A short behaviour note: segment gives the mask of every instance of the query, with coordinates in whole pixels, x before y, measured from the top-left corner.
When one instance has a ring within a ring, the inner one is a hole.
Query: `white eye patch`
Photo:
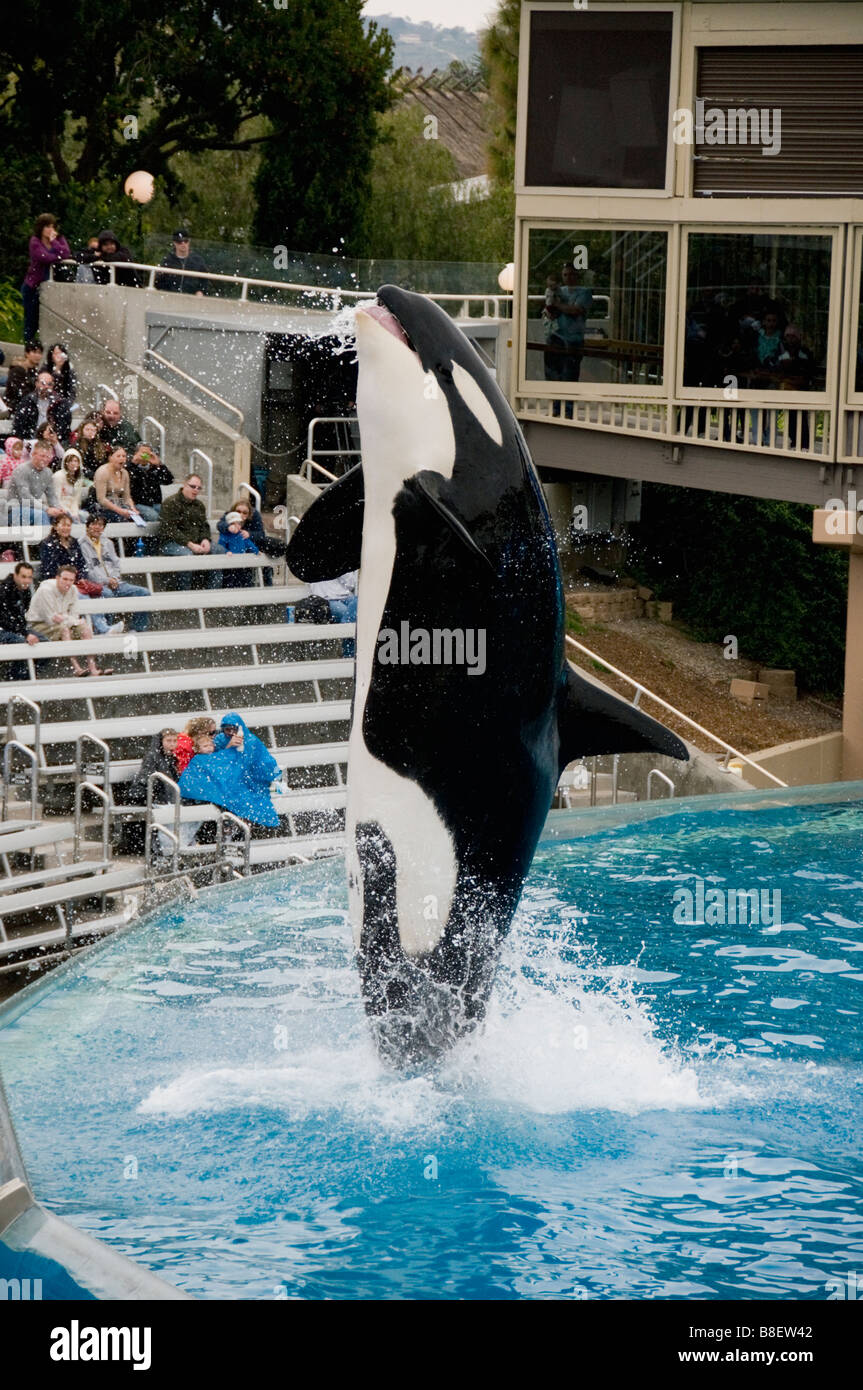
[[[489,401],[471,374],[458,363],[453,363],[452,371],[454,383],[463,399],[489,437],[498,445],[502,445],[502,433],[500,424]]]

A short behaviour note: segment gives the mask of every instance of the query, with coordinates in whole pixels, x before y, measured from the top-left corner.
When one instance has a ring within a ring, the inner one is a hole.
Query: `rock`
[[[757,701],[767,701],[769,693],[769,689],[766,684],[756,681],[750,681],[734,678],[730,684],[730,693],[734,698],[750,702]]]

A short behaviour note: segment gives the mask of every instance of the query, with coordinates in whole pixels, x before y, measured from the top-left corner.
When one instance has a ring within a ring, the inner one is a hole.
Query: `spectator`
[[[73,565],[63,565],[55,578],[41,582],[30,603],[27,614],[27,621],[34,632],[50,641],[91,640],[93,634],[89,624],[80,617],[78,609],[78,593],[75,587],[76,572]],[[112,674],[112,668],[100,670],[92,656],[88,656],[86,671],[75,657],[70,658],[75,676]]]
[[[315,582],[309,585],[310,593],[316,597],[326,599],[335,623],[355,623],[357,614],[357,571],[352,571],[331,580]],[[353,639],[345,639],[342,644],[343,656],[352,658],[355,654],[355,644]]]
[[[176,749],[176,757],[179,773],[183,772],[195,754],[196,740],[203,735],[207,735],[212,739],[217,732],[218,726],[212,716],[197,716],[187,722],[184,730],[178,737]]]
[[[14,412],[22,398],[35,390],[37,376],[42,360],[44,348],[37,338],[25,342],[23,355],[13,359],[10,365],[4,399],[9,410]]]
[[[88,240],[86,248],[77,253],[77,259],[80,265],[90,266],[99,259],[99,236],[94,234]]]
[[[239,512],[232,511],[225,514],[218,524],[221,541],[227,553],[234,554],[259,554],[258,546],[241,530],[243,518]],[[251,587],[254,577],[251,570],[236,569],[227,571],[224,576],[223,588],[242,587]]]
[[[241,534],[254,542],[260,552],[269,556],[283,556],[286,551],[286,543],[278,538],[269,536],[265,531],[260,513],[246,497],[240,497],[232,505],[230,511],[239,513],[242,519]],[[273,570],[268,566],[262,569],[263,583],[268,586],[273,586]],[[217,525],[221,536],[225,520],[224,515]]]
[[[14,571],[0,583],[0,645],[17,644],[38,645],[41,639],[37,634],[29,631],[27,624],[27,612],[32,596],[33,566],[21,560],[15,567]],[[6,680],[27,680],[30,672],[24,661],[3,663]]]
[[[175,754],[178,735],[173,729],[166,728],[155,734],[138,770],[131,782],[117,784],[114,789],[115,801],[122,805],[143,806],[147,803],[149,778],[155,771],[177,783],[179,775]],[[145,853],[145,825],[143,820],[124,819],[121,825],[119,852],[125,855],[139,855]],[[152,802],[157,805],[170,804],[173,799],[169,790],[159,778],[152,783]]]
[[[60,443],[57,432],[50,420],[46,420],[42,424],[38,425],[35,434],[35,440],[44,443],[49,446],[52,452],[52,458],[51,465],[54,472],[61,466],[65,451]]]
[[[131,456],[141,441],[140,436],[132,424],[123,416],[120,403],[112,398],[104,402],[101,412],[101,424],[99,432],[100,439],[110,447],[121,445]]]
[[[16,436],[10,436],[6,439],[4,453],[0,461],[0,486],[4,486],[14,470],[25,460],[25,449],[24,442]]]
[[[71,409],[68,402],[55,392],[53,375],[48,370],[40,370],[37,376],[34,392],[20,398],[14,414],[13,432],[23,438],[35,438],[38,426],[47,420],[54,426],[60,439],[67,440],[71,429]]]
[[[76,522],[82,519],[81,507],[83,494],[87,486],[87,481],[83,472],[81,454],[77,448],[69,448],[64,453],[60,469],[55,471],[55,494],[59,503]]]
[[[136,449],[128,468],[132,498],[140,514],[148,521],[158,521],[162,504],[162,487],[171,485],[174,481],[173,474],[164,466],[156,453],[146,443],[140,443]]]
[[[109,445],[101,438],[99,433],[102,427],[102,415],[98,412],[91,412],[82,422],[79,428],[72,436],[72,443],[79,449],[82,458],[83,470],[85,477],[92,480],[97,469],[107,460]]]
[[[132,262],[132,255],[127,247],[120,245],[116,234],[111,229],[105,229],[98,235],[98,252],[94,263],[116,264]],[[138,278],[136,272],[132,270],[116,270],[115,275],[115,284],[134,288],[138,283]],[[99,279],[99,283],[106,283],[108,278],[106,272],[102,271],[103,279]]]
[[[77,540],[72,537],[72,520],[66,515],[56,518],[52,524],[50,534],[40,545],[39,554],[41,579],[55,578],[62,565],[74,566],[76,574],[76,583],[80,596],[87,600],[102,596],[100,592],[86,592],[96,586],[89,585],[84,554]],[[101,614],[93,614],[92,628],[99,635],[115,635],[123,632],[123,622],[112,624],[112,620]]]
[[[19,503],[22,519],[37,524],[43,524],[65,513],[63,508],[57,503],[55,480],[50,466],[51,458],[50,446],[38,441],[32,448],[30,462],[20,464],[13,472],[7,483],[7,493],[8,501]]]
[[[135,508],[130,489],[130,476],[126,464],[126,449],[119,445],[111,447],[107,461],[97,470],[93,480],[93,487],[90,497],[95,493],[95,504],[91,499],[88,503],[88,511],[97,508],[110,519],[125,522],[134,521]]]
[[[44,213],[36,217],[33,234],[29,242],[29,265],[21,290],[24,307],[24,341],[35,339],[38,330],[40,286],[48,276],[52,266],[63,259],[72,259],[69,245],[57,229],[57,220],[52,214]]]
[[[80,551],[83,561],[85,578],[92,583],[102,586],[102,596],[107,598],[113,595],[119,598],[141,598],[150,596],[150,589],[125,582],[121,575],[121,564],[112,540],[104,535],[105,521],[103,515],[95,514],[87,520],[85,535],[80,544]],[[136,612],[130,615],[129,624],[131,630],[138,632],[146,630],[149,624],[149,614],[145,612]],[[117,625],[122,630],[122,622]]]
[[[202,258],[197,252],[191,251],[189,233],[184,229],[179,229],[172,235],[173,249],[159,264],[172,269],[205,272],[207,268]],[[165,291],[180,292],[202,296],[209,288],[208,282],[194,276],[174,275],[156,275],[154,288]]]
[[[190,474],[184,480],[180,490],[163,503],[159,521],[159,537],[161,552],[165,555],[178,556],[225,554],[222,544],[212,544],[205,507],[198,497],[203,482],[198,474]],[[219,570],[207,570],[206,583],[208,588],[221,587],[222,575]],[[187,572],[181,572],[176,575],[177,588],[189,589],[192,576]]]
[[[558,380],[566,382],[578,382],[583,354],[586,318],[593,304],[592,291],[587,287],[579,287],[577,283],[578,272],[571,261],[562,266],[562,283],[546,301],[546,311],[556,319],[556,327],[547,337],[548,346],[558,350]]]
[[[50,346],[46,354],[44,369],[51,372],[54,379],[54,392],[70,403],[74,402],[77,388],[77,378],[70,362],[67,349],[64,344],[58,342]]]
[[[78,542],[72,535],[72,519],[67,515],[60,515],[52,522],[49,534],[39,547],[40,575],[41,580],[55,578],[61,566],[74,566],[76,573],[76,582],[85,576],[85,561]]]
[[[198,802],[211,802],[256,825],[278,828],[280,823],[271,799],[269,788],[272,782],[280,777],[279,766],[260,739],[250,732],[238,714],[232,712],[222,717],[221,728],[228,737],[224,746],[203,757],[203,749],[197,753],[180,777],[179,785],[182,795]]]

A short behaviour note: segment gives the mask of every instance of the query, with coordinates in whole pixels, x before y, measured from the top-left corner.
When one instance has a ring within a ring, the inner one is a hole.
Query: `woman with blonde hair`
[[[211,715],[193,717],[188,721],[183,732],[179,735],[175,752],[175,756],[178,766],[178,773],[182,774],[188,764],[198,751],[196,745],[199,738],[207,736],[212,738],[218,729],[218,724]]]

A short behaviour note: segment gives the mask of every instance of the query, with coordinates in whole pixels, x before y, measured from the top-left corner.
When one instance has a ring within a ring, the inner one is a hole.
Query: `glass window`
[[[825,390],[832,251],[830,236],[781,233],[701,233],[689,235],[685,324],[683,386],[721,388],[734,376],[738,388],[758,391]]]
[[[666,231],[557,229],[532,229],[529,234],[528,304],[526,318],[526,375],[529,380],[661,386],[663,379],[663,355],[666,296],[667,237]]]
[[[592,12],[588,9],[582,12],[532,12],[531,21],[525,185],[540,186],[665,189],[669,144],[669,94],[672,42],[672,15],[668,12]]]

